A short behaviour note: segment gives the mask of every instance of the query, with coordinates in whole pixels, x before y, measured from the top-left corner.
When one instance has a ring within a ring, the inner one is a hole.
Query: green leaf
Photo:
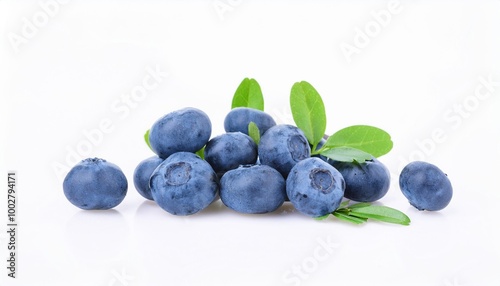
[[[258,127],[253,121],[249,123],[248,128],[248,132],[249,136],[253,139],[256,144],[258,145],[260,141],[260,132]]]
[[[202,159],[204,159],[204,154],[205,146],[203,146],[203,147],[195,153]]]
[[[144,139],[149,148],[153,151],[154,151],[151,146],[149,139],[149,135],[150,131],[149,129],[145,132],[144,137]]]
[[[329,158],[337,161],[348,162],[364,162],[368,160],[372,159],[372,155],[365,152],[361,150],[349,147],[336,147],[331,149],[327,149],[320,152],[320,154]]]
[[[376,127],[365,125],[355,125],[353,126],[347,127],[338,131],[329,137],[323,148],[350,147],[363,151],[372,155],[375,157],[379,157],[388,153],[393,148],[393,143],[389,134],[385,131]]]
[[[363,202],[359,202],[361,203],[356,203],[349,206],[348,208],[351,209],[366,207],[371,206],[371,203]]]
[[[368,219],[350,216],[341,212],[338,212],[336,211],[332,213],[334,216],[342,220],[352,223],[357,224],[361,224],[366,222],[367,220]]]
[[[409,217],[405,214],[395,209],[389,207],[381,206],[369,206],[365,207],[361,207],[352,209],[351,208],[350,215],[355,216],[361,218],[368,218],[390,223],[405,225],[409,225],[411,221]]]
[[[323,220],[329,217],[330,215],[331,214],[326,214],[326,215],[318,217],[313,218],[316,220]]]
[[[245,78],[240,84],[237,89],[233,97],[232,102],[232,108],[241,107],[246,107],[256,109],[263,111],[264,109],[264,101],[262,93],[260,86],[256,80],[251,78]]]
[[[290,104],[293,117],[296,126],[302,130],[309,142],[313,146],[312,150],[315,150],[318,143],[324,135],[326,128],[326,117],[325,108],[321,97],[311,84],[305,81],[295,83],[292,87],[290,98]]]
[[[346,200],[342,202],[341,203],[338,208],[339,209],[345,208],[350,202],[350,200]]]
[[[362,203],[357,203],[347,206],[349,201],[344,201],[338,209],[332,213],[336,217],[342,220],[357,224],[360,224],[367,221],[368,219],[372,219],[381,221],[386,222],[404,225],[410,225],[410,218],[403,213],[395,209],[389,207],[381,206],[374,206],[370,203],[360,202]]]

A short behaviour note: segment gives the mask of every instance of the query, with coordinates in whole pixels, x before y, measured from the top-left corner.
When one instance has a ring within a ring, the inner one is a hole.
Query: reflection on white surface
[[[500,105],[500,38],[498,34],[500,1],[401,1],[403,11],[391,14],[391,20],[348,64],[339,44],[354,44],[354,38],[375,25],[375,14],[383,17],[390,1],[238,1],[234,0],[198,1],[127,1],[126,6],[113,1],[72,1],[61,6],[43,27],[33,24],[34,15],[40,21],[56,8],[58,0],[0,1],[0,14],[5,34],[5,49],[0,49],[0,127],[7,127],[0,142],[0,165],[20,171],[19,280],[11,281],[0,270],[0,285],[134,286],[139,285],[319,285],[450,286],[500,285],[500,238],[498,230],[498,168],[493,167],[500,157],[500,130],[496,119]],[[203,211],[188,217],[173,216],[133,192],[132,175],[137,163],[153,154],[144,143],[143,134],[157,118],[171,111],[189,106],[200,108],[212,119],[213,137],[224,132],[223,123],[237,85],[245,76],[258,79],[265,97],[265,108],[279,123],[293,123],[289,107],[290,88],[295,81],[308,80],[322,95],[328,115],[327,134],[353,124],[370,124],[387,130],[394,140],[394,149],[381,159],[392,171],[393,185],[380,203],[406,212],[413,222],[408,227],[372,222],[357,227],[331,217],[320,222],[298,213],[289,202],[272,214],[248,215],[236,213],[217,201]],[[89,156],[102,157],[120,166],[129,181],[129,194],[114,211],[79,211],[64,198],[61,181],[50,167],[56,162],[66,162],[68,151],[89,140],[85,135],[109,118],[114,128],[94,141]],[[431,161],[449,175],[455,192],[449,207],[437,213],[420,212],[410,206],[398,187],[398,175],[404,162],[419,158]],[[170,74],[143,98],[131,92],[142,88],[147,67],[158,67]],[[11,32],[19,35],[24,30],[32,35],[17,54],[8,37]],[[5,259],[7,235],[0,233],[0,259]],[[229,5],[223,21],[212,3]],[[320,247],[323,240],[339,246],[330,252]],[[481,79],[492,75],[491,85],[485,85]],[[478,87],[482,95],[491,92],[488,98],[475,95]],[[4,198],[0,198],[0,214],[5,207]]]
[[[88,262],[96,264],[119,260],[123,255],[126,248],[129,232],[129,228],[122,214],[114,209],[102,211],[80,211],[74,214],[67,223],[64,230],[65,240],[70,253],[75,260]]]

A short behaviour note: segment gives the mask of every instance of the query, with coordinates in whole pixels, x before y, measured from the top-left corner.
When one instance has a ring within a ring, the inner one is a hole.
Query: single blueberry
[[[410,204],[419,210],[437,211],[446,207],[452,199],[453,191],[451,183],[446,174],[434,165],[426,162],[418,161],[410,163],[403,168],[399,178],[399,183],[401,190],[406,198],[409,200]]]
[[[248,126],[250,122],[253,122],[258,126],[261,137],[270,127],[277,125],[272,117],[268,114],[262,111],[256,109],[244,107],[239,107],[237,108],[233,108],[226,116],[224,122],[224,127],[226,132],[241,132],[248,135]]]
[[[212,203],[217,197],[219,186],[218,179],[210,164],[203,160],[196,154],[188,152],[179,152],[171,155],[156,168],[151,176],[150,183],[151,192],[155,202],[162,208],[168,212],[175,215],[190,215],[198,212],[202,210]]]
[[[374,158],[371,160],[365,161],[364,163],[352,162],[343,162],[330,160],[330,164],[334,167],[341,173],[345,181],[346,185],[344,196],[348,199],[360,202],[373,202],[378,200],[385,196],[389,189],[390,185],[390,171],[378,160]]]
[[[82,209],[89,210],[100,210],[113,208],[121,203],[126,196],[128,185],[126,177],[120,168],[114,164],[98,158],[88,158],[80,162],[73,167],[66,176],[63,183],[63,190],[66,197],[72,204]]]
[[[210,138],[212,129],[211,122],[208,116],[201,110],[194,108],[185,108],[170,113],[157,120],[150,129],[149,139],[151,147],[158,156],[164,159],[176,152],[196,152],[202,148],[207,143]]]
[[[333,166],[316,157],[312,157],[301,161],[292,168],[286,181],[286,191],[290,201],[298,211],[312,217],[319,217],[331,213],[336,210],[339,206],[343,197],[345,188],[345,183],[341,174]]]
[[[134,171],[133,178],[134,184],[136,189],[140,195],[149,200],[153,200],[149,184],[150,178],[153,172],[158,166],[159,164],[163,162],[163,159],[157,156],[153,156],[142,161],[138,164]]]
[[[258,153],[261,164],[267,165],[279,171],[285,179],[286,178],[291,169],[300,161],[309,158],[311,150],[307,139],[302,131],[295,126],[283,124],[272,127],[262,136],[258,148]]]
[[[216,173],[221,176],[226,172],[242,165],[251,164],[255,164],[257,157],[257,146],[251,137],[240,132],[232,132],[220,135],[211,139],[207,144],[204,151],[205,159],[213,168]]]
[[[238,212],[243,213],[256,214],[272,212],[279,208],[284,203],[286,194],[285,185],[285,180],[279,172],[269,166],[263,165],[244,165],[236,169],[228,171],[222,176],[221,183],[220,196],[223,203],[228,207]]]

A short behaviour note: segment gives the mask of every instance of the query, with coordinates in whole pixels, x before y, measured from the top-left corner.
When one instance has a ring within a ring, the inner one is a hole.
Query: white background
[[[500,285],[500,237],[498,228],[500,133],[498,118],[500,87],[500,1],[405,1],[392,3],[385,1],[276,1],[143,1],[0,1],[1,46],[1,169],[5,177],[8,169],[18,172],[18,279],[7,278],[6,179],[0,201],[1,285],[342,285],[416,285],[445,286]],[[159,116],[186,106],[201,108],[212,118],[213,136],[223,133],[223,120],[235,89],[244,77],[256,78],[262,87],[268,112],[280,123],[291,123],[288,99],[291,86],[297,81],[308,80],[322,94],[327,110],[329,133],[353,124],[369,124],[385,129],[393,136],[394,149],[380,159],[390,168],[394,181],[388,194],[379,202],[406,212],[413,220],[409,227],[372,222],[357,227],[333,218],[318,222],[296,212],[289,204],[268,215],[240,215],[217,203],[198,214],[187,217],[174,217],[137,194],[131,177],[138,162],[152,155],[143,140],[143,134]],[[82,157],[102,157],[120,166],[129,180],[129,191],[123,203],[111,211],[81,211],[69,203],[63,195],[62,180],[69,167],[73,165],[78,151]],[[447,173],[455,189],[451,205],[439,212],[419,212],[410,206],[397,185],[398,172],[407,162],[418,159],[434,163]],[[150,85],[146,94],[135,94],[147,80]],[[161,72],[157,81],[150,79],[150,69]],[[342,47],[350,47],[352,54],[343,53]],[[105,124],[104,133],[96,130]]]

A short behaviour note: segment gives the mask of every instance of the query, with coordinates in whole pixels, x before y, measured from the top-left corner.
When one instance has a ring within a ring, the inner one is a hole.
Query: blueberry
[[[153,200],[149,184],[150,178],[153,172],[158,166],[159,164],[163,162],[163,159],[157,156],[153,156],[142,161],[138,164],[134,171],[133,178],[134,184],[136,189],[140,195],[149,200]]]
[[[113,208],[122,202],[126,195],[128,186],[127,180],[121,169],[116,165],[99,158],[88,158],[75,165],[66,176],[63,183],[63,190],[66,197],[72,204],[82,209],[89,210],[100,210]]]
[[[190,152],[195,152],[201,149],[210,139],[212,127],[209,117],[201,110],[194,108],[185,108],[167,114],[155,122],[150,130],[149,138],[152,149],[158,156],[164,159],[174,153],[183,151]]]
[[[390,185],[390,174],[388,169],[378,160],[374,158],[363,163],[331,161],[332,166],[336,168],[342,175],[345,181],[346,185],[344,196],[348,199],[360,202],[373,202],[378,200],[385,196],[389,189]]]
[[[227,171],[234,169],[241,165],[254,164],[257,159],[257,146],[251,137],[240,132],[231,132],[212,138],[207,144],[204,151],[205,159],[212,167],[216,173],[221,175]]]
[[[265,165],[246,165],[229,171],[222,176],[221,183],[220,196],[223,203],[228,207],[238,212],[254,214],[272,212],[281,206],[285,200],[285,180],[277,170]]]
[[[276,123],[272,117],[268,114],[262,111],[256,109],[243,107],[239,107],[231,110],[226,116],[224,122],[224,127],[226,132],[241,132],[248,135],[248,126],[250,122],[254,122],[259,129],[261,137],[269,128],[276,125]]]
[[[399,179],[399,184],[402,191],[406,198],[409,200],[410,204],[419,210],[437,211],[446,207],[451,200],[453,192],[451,183],[446,174],[442,172],[439,168],[432,164],[420,161],[416,161],[410,163],[402,169]]]
[[[345,183],[341,173],[329,164],[316,157],[312,157],[301,161],[292,168],[286,181],[286,191],[289,199],[296,209],[301,212],[312,217],[319,217],[331,213],[336,210],[339,206],[343,197],[345,188]]]
[[[297,127],[290,125],[282,124],[270,128],[261,138],[258,148],[259,157],[261,164],[268,165],[279,171],[285,179],[294,165],[310,156],[310,146],[303,132]]]
[[[170,156],[156,168],[151,177],[150,182],[151,191],[155,202],[162,208],[168,212],[175,215],[188,215],[196,213],[207,207],[211,203],[215,200],[219,188],[217,176],[210,165],[196,154],[188,152],[178,152]]]

